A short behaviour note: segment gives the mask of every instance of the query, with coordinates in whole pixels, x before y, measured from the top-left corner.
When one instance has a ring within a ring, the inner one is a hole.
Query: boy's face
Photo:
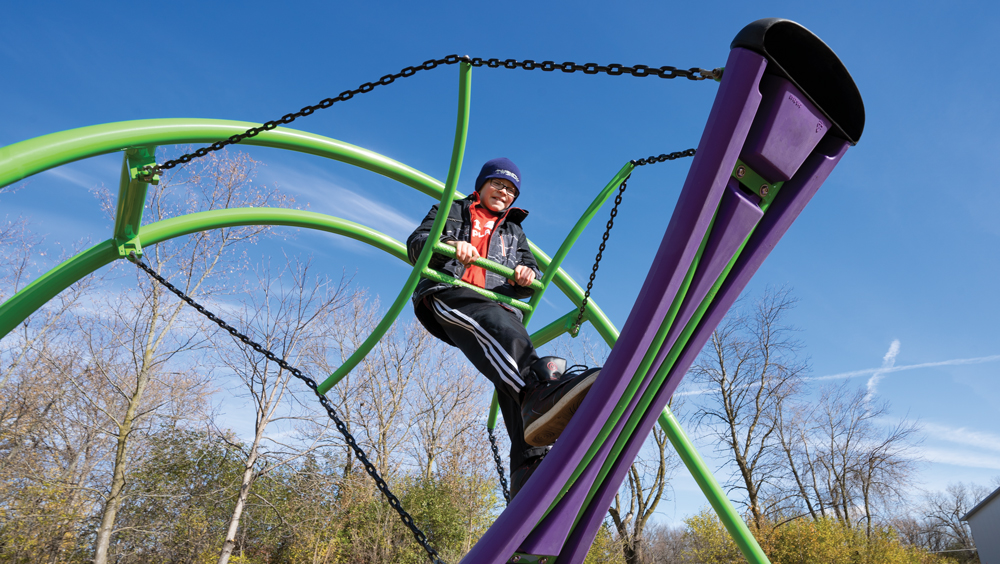
[[[492,211],[497,212],[503,211],[513,203],[517,192],[515,187],[509,180],[497,178],[493,178],[485,181],[481,187],[479,192],[480,196],[480,203]]]

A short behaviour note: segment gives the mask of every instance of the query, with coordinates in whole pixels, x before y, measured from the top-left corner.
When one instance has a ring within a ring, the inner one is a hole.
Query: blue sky
[[[1000,276],[1000,210],[996,52],[1000,51],[1000,15],[987,2],[808,2],[432,3],[174,2],[143,11],[133,3],[21,3],[5,8],[0,23],[0,146],[75,127],[132,119],[187,117],[266,121],[410,65],[453,53],[484,57],[711,68],[724,65],[732,37],[747,23],[763,17],[785,17],[805,25],[837,51],[857,83],[866,104],[867,128],[752,281],[748,294],[772,285],[789,286],[800,300],[793,317],[816,377],[852,378],[863,386],[878,371],[876,394],[892,402],[894,416],[917,418],[924,424],[922,487],[937,489],[954,480],[986,482],[1000,472],[1000,432],[993,414],[1000,410],[1000,303],[996,281]],[[467,193],[482,161],[504,155],[518,163],[525,179],[520,205],[533,213],[524,225],[530,237],[551,254],[593,196],[628,159],[696,147],[717,87],[714,83],[485,69],[473,72],[472,120],[461,189]],[[457,68],[425,72],[296,122],[294,127],[360,145],[443,179],[446,173],[454,127]],[[258,179],[293,194],[303,207],[361,221],[402,240],[433,202],[380,177],[334,162],[262,149],[248,151],[263,163]],[[646,166],[633,175],[593,294],[617,325],[622,326],[656,248],[690,162]],[[88,188],[116,184],[121,157],[111,154],[41,174],[14,193],[0,195],[5,217],[26,216],[48,245],[70,247],[107,238],[111,229]],[[301,232],[262,251],[310,254],[330,272],[357,271],[357,280],[390,300],[408,272],[403,264],[359,245]],[[565,268],[584,282],[600,239],[600,218],[581,239]],[[676,501],[664,508],[664,519],[672,522],[696,511],[702,502],[682,470],[675,481]],[[553,294],[535,319],[536,328],[569,310],[569,302]]]

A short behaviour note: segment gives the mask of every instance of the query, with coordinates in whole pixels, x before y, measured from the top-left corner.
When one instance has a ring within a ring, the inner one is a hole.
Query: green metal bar
[[[378,231],[347,220],[313,212],[289,209],[249,208],[234,208],[195,213],[143,226],[142,235],[145,245],[152,245],[181,236],[206,230],[247,225],[276,225],[314,229],[348,237],[370,245],[386,252],[408,264],[407,253],[404,244]],[[114,239],[109,239],[65,261],[42,276],[0,305],[0,338],[6,335],[31,314],[73,283],[120,257]]]
[[[564,240],[553,258],[547,266],[541,282],[542,288],[533,295],[528,302],[535,308],[541,300],[545,290],[557,273],[564,259],[586,227],[603,205],[615,192],[620,185],[631,173],[635,166],[630,162],[624,166],[595,198]],[[526,315],[524,321],[526,326],[530,320],[533,312]]]
[[[754,564],[771,564],[753,535],[726,495],[718,482],[682,429],[679,422],[667,406],[659,416],[658,422],[673,446],[707,498],[728,531],[749,563]]]
[[[421,273],[422,276],[436,281],[466,288],[476,292],[495,301],[503,303],[526,312],[530,312],[532,308],[529,304],[511,297],[470,284],[461,280],[434,270],[429,267],[425,267]]]
[[[28,317],[69,286],[98,269],[119,258],[117,246],[113,239],[109,239],[82,252],[45,273],[0,305],[0,338],[4,337]]]
[[[212,143],[243,132],[260,124],[239,121],[173,118],[129,121],[91,126],[45,135],[0,148],[0,187],[52,168],[86,158],[120,151],[130,147]],[[387,177],[439,199],[443,191],[443,183],[423,173],[387,157],[341,141],[306,132],[279,127],[244,140],[241,144],[290,150],[332,159],[359,167]]]
[[[483,258],[473,260],[473,264],[502,276],[508,279],[512,279],[516,276],[514,270],[506,267],[500,264]],[[434,252],[451,258],[455,258],[456,250],[454,247],[438,242],[434,242]],[[544,286],[539,280],[535,280],[528,286],[537,292],[544,290]],[[530,306],[527,311],[530,311]]]
[[[574,309],[532,334],[530,338],[534,346],[537,348],[551,341],[565,333],[569,332],[578,314],[578,310]]]
[[[499,410],[498,404],[497,393],[495,389],[494,391],[491,403],[491,407],[489,413],[487,424],[488,429],[492,430],[496,427]]]
[[[428,237],[428,242],[439,241],[453,201],[464,154],[470,111],[471,79],[471,65],[463,61],[460,65],[459,105],[456,130],[451,161],[445,189],[439,204],[439,211]],[[351,371],[372,349],[394,322],[414,291],[422,273],[428,265],[433,253],[434,244],[426,244],[422,250],[411,273],[399,294],[375,330],[334,373],[318,386],[318,393],[324,394]]]

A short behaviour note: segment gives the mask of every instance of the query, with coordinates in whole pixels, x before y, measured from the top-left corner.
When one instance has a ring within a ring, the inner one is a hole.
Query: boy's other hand
[[[511,281],[517,285],[522,286],[528,286],[535,280],[535,274],[532,269],[523,265],[518,265],[515,269],[515,280]]]

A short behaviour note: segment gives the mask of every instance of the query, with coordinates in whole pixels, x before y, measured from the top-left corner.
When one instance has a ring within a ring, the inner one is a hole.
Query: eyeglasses
[[[491,179],[490,183],[492,187],[498,191],[506,192],[508,194],[513,197],[517,197],[518,193],[516,188],[512,186],[508,186],[497,179]]]

